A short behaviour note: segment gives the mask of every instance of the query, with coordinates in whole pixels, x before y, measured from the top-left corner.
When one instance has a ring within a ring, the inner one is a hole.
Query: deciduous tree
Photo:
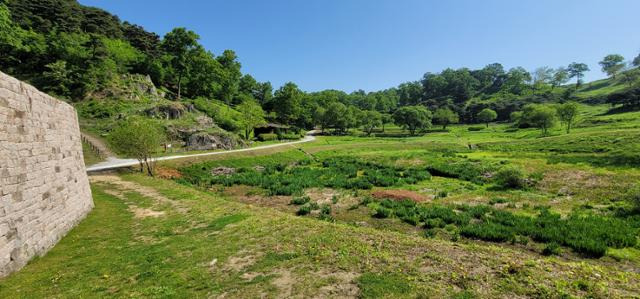
[[[578,116],[578,104],[574,102],[568,102],[563,104],[558,105],[556,109],[559,120],[564,124],[566,129],[566,133],[569,134],[573,124],[574,124]]]
[[[376,128],[382,125],[382,114],[376,111],[371,110],[367,110],[360,113],[360,123],[363,129],[367,136],[371,135],[372,131]]]
[[[582,82],[582,78],[584,75],[584,73],[590,70],[587,64],[574,62],[568,66],[567,70],[569,74],[569,78],[576,78],[576,88],[580,86]]]
[[[140,171],[144,172],[144,166],[146,166],[148,175],[153,176],[154,172],[155,161],[153,157],[164,141],[166,136],[160,127],[154,121],[142,118],[133,118],[122,122],[119,126],[114,129],[109,136],[110,142],[115,149],[125,155],[133,157],[139,161],[140,167]]]
[[[395,123],[400,126],[404,129],[409,131],[411,135],[415,135],[416,131],[426,129],[431,127],[431,123],[432,115],[428,109],[423,106],[406,106],[397,110],[393,115]]]
[[[541,129],[543,135],[548,135],[548,129],[553,127],[555,125],[557,112],[553,107],[547,105],[535,104],[529,104],[524,107],[521,122],[525,122],[530,125]]]
[[[459,118],[458,114],[447,108],[439,108],[434,112],[433,117],[433,122],[436,124],[442,125],[443,131],[450,124],[458,123],[459,122]]]
[[[602,71],[606,73],[607,75],[612,77],[615,79],[617,73],[618,73],[623,69],[625,65],[623,56],[618,54],[612,54],[605,56],[603,60],[598,63],[602,66]]]
[[[247,99],[235,108],[240,112],[240,117],[239,121],[243,128],[244,132],[244,136],[246,140],[249,140],[253,131],[256,126],[261,125],[266,123],[265,118],[265,114],[263,110],[259,104],[255,100],[251,99]]]
[[[478,113],[477,117],[481,122],[486,123],[487,128],[489,127],[489,123],[497,118],[497,112],[489,108],[486,108],[484,109]]]
[[[179,27],[166,34],[163,40],[162,45],[163,50],[170,55],[167,59],[169,61],[170,73],[173,75],[175,83],[177,87],[177,98],[181,99],[181,89],[183,80],[188,71],[189,66],[194,54],[194,50],[199,46],[198,42],[199,36],[194,32],[181,27]]]

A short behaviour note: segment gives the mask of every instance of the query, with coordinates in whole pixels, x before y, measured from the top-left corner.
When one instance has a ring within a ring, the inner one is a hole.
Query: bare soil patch
[[[413,191],[405,190],[377,190],[370,193],[374,198],[381,199],[403,200],[408,199],[417,202],[425,202],[431,200],[431,197]]]
[[[254,264],[258,259],[259,256],[250,253],[246,251],[241,251],[235,256],[230,257],[226,262],[223,268],[224,270],[231,271],[239,272]]]
[[[172,179],[181,178],[182,174],[177,169],[166,167],[164,167],[160,166],[156,168],[156,175],[158,178],[167,179]]]
[[[150,209],[142,208],[134,206],[129,206],[129,208],[133,213],[136,218],[141,218],[141,219],[149,217],[156,218],[165,215],[165,212],[161,211],[155,211]]]

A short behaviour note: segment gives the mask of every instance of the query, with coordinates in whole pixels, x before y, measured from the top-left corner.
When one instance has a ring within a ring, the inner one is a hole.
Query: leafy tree
[[[0,3],[0,54],[0,69],[6,72],[17,73],[33,73],[35,68],[41,70],[43,64],[52,62],[49,57],[49,61],[43,62],[46,50],[46,42],[44,36],[31,30],[24,30],[17,24],[12,21],[11,14],[9,10],[5,4]]]
[[[523,112],[521,111],[515,111],[510,114],[510,121],[516,124],[519,124],[522,118],[523,114]]]
[[[637,82],[640,77],[640,69],[634,68],[629,68],[621,74],[621,82],[625,83],[629,86],[631,86],[636,82]]]
[[[639,67],[640,65],[640,54],[637,54],[639,55],[635,57],[632,62],[633,66]]]
[[[347,106],[339,102],[332,102],[327,106],[326,111],[324,115],[324,120],[327,125],[332,128],[338,131],[344,131],[348,128],[350,121],[348,113],[349,113]]]
[[[551,82],[552,88],[562,85],[568,82],[569,78],[569,74],[566,68],[562,67],[561,67],[557,69],[556,69],[551,79]]]
[[[574,62],[568,66],[567,70],[569,74],[569,78],[576,78],[576,88],[580,86],[582,82],[582,76],[583,78],[585,72],[590,71],[590,70],[587,64]]]
[[[471,72],[472,76],[478,80],[479,84],[479,91],[487,94],[491,94],[497,92],[501,89],[503,83],[506,78],[506,73],[503,66],[498,63],[494,63],[488,65],[481,69]]]
[[[459,122],[459,118],[458,114],[447,108],[439,108],[434,112],[433,117],[433,122],[436,124],[442,125],[444,131],[445,128],[446,130],[447,125],[457,123]]]
[[[415,135],[416,130],[422,130],[431,127],[431,123],[432,115],[430,111],[423,106],[406,106],[398,109],[393,115],[395,123],[400,126],[405,130],[409,130],[410,134]]]
[[[144,172],[144,166],[146,166],[148,175],[153,176],[155,163],[153,157],[164,141],[166,136],[160,127],[154,122],[150,120],[142,118],[136,118],[124,121],[112,131],[109,137],[112,145],[116,150],[128,156],[134,157],[139,161],[140,167],[140,171]]]
[[[541,85],[551,83],[554,75],[555,73],[553,69],[547,66],[543,66],[543,67],[536,68],[533,73],[533,79],[534,85],[538,86]]]
[[[284,124],[292,124],[301,117],[302,109],[301,103],[303,97],[303,93],[293,82],[288,82],[275,92],[273,100],[273,110],[276,114],[277,120]]]
[[[521,122],[524,122],[530,125],[541,129],[544,136],[548,133],[548,129],[555,125],[557,112],[554,108],[547,105],[535,104],[529,104],[524,107],[522,114]]]
[[[360,115],[360,124],[362,125],[363,129],[367,136],[371,135],[372,131],[376,128],[382,125],[382,114],[376,111],[370,110],[365,110],[367,111],[363,111]]]
[[[70,87],[72,83],[71,76],[71,71],[67,67],[66,61],[62,60],[58,60],[58,61],[48,64],[45,66],[47,69],[42,75],[43,80],[47,81],[47,88],[44,90],[49,91],[55,93],[53,94],[64,96],[69,95],[70,91]]]
[[[181,97],[181,92],[182,82],[186,74],[188,74],[194,54],[194,50],[200,47],[198,43],[199,37],[195,32],[179,27],[166,34],[162,43],[162,47],[165,52],[171,56],[168,56],[170,72],[173,76],[177,89],[177,95],[178,101]]]
[[[237,56],[233,50],[225,50],[221,56],[217,57],[217,60],[222,67],[218,75],[218,84],[221,86],[219,96],[225,103],[230,104],[233,96],[237,93],[240,79],[242,75],[240,71],[241,65],[237,60]]]
[[[415,81],[416,82],[410,82],[399,84],[397,92],[398,92],[399,100],[401,105],[415,105],[420,102],[423,92],[422,86],[419,82]]]
[[[478,120],[486,124],[487,129],[489,127],[489,123],[497,118],[497,112],[489,108],[486,108],[479,112],[477,116]]]
[[[255,127],[266,123],[265,118],[265,114],[263,110],[259,104],[252,99],[247,99],[235,108],[240,112],[240,117],[239,121],[243,128],[246,141],[249,140],[252,132],[253,132]]]
[[[326,128],[330,126],[329,120],[327,116],[327,109],[321,106],[317,106],[314,111],[313,114],[313,118],[314,124],[320,126],[321,132],[324,133]]]
[[[152,57],[156,57],[160,55],[160,47],[161,43],[160,38],[156,33],[146,31],[143,27],[139,26],[140,25],[131,24],[125,21],[122,26],[123,34],[124,39],[130,43],[134,47],[146,55]]]
[[[522,95],[528,87],[527,83],[532,80],[531,74],[522,67],[517,67],[509,70],[509,71],[506,75],[506,79],[503,85],[502,89],[513,94]]]
[[[381,118],[382,132],[385,132],[385,125],[388,124],[393,123],[393,114],[383,113],[381,114]]]
[[[602,71],[606,73],[608,76],[612,76],[615,79],[617,73],[618,73],[623,69],[625,65],[623,56],[618,54],[612,54],[605,56],[603,60],[598,63],[602,66]]]
[[[132,66],[143,58],[143,54],[139,52],[136,48],[130,45],[127,41],[120,39],[116,39],[102,38],[101,43],[104,48],[105,56],[113,60],[117,67],[119,73],[124,73],[129,72]]]
[[[214,54],[199,47],[192,50],[190,54],[190,60],[187,67],[188,71],[187,77],[182,87],[182,94],[192,97],[198,97],[217,98],[221,87],[218,80],[218,75],[222,68],[220,64],[215,58]]]
[[[565,125],[566,129],[566,133],[569,134],[573,124],[574,124],[578,115],[578,104],[574,102],[566,102],[568,103],[561,104],[556,107],[558,119]]]

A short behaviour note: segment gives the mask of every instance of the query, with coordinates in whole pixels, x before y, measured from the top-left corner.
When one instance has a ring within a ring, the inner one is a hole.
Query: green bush
[[[372,217],[379,218],[387,218],[391,216],[392,214],[392,210],[388,208],[381,206],[380,206],[375,209],[375,211]]]
[[[258,140],[261,141],[267,141],[278,140],[278,135],[276,134],[269,133],[265,133],[263,134],[259,134],[257,137]]]
[[[447,155],[447,157],[437,158],[433,158],[428,161],[427,170],[431,175],[459,179],[469,181],[479,185],[489,182],[489,176],[486,174],[496,171],[499,167],[499,163],[495,162],[476,160]]]
[[[304,205],[299,208],[296,214],[300,216],[309,214],[312,210],[311,206],[307,204],[308,205]]]
[[[526,184],[524,172],[521,169],[514,166],[508,166],[502,168],[494,175],[493,179],[496,185],[502,188],[509,189],[519,189],[524,188]]]
[[[553,242],[547,244],[543,250],[541,254],[549,256],[550,255],[558,255],[561,253],[561,249],[559,245],[557,243]]]
[[[291,201],[290,203],[296,205],[302,205],[307,203],[311,200],[310,199],[308,196],[304,196],[300,197],[294,197]]]
[[[629,188],[625,195],[625,200],[626,200],[633,206],[635,214],[636,213],[640,213],[640,185],[636,185],[636,186]]]
[[[322,220],[333,222],[334,220],[334,219],[331,214],[331,206],[327,204],[323,205],[322,205],[320,209],[319,219]]]
[[[467,128],[468,131],[481,131],[485,129],[485,127],[483,126],[472,126]]]
[[[504,198],[495,197],[490,199],[489,204],[492,205],[506,203],[508,202],[508,200]]]
[[[240,185],[259,186],[267,190],[269,195],[287,195],[302,194],[304,189],[314,187],[322,187],[358,190],[370,189],[374,186],[390,186],[404,184],[412,184],[430,178],[430,173],[423,168],[404,168],[370,162],[348,157],[337,157],[324,160],[320,163],[316,163],[309,159],[303,160],[294,167],[284,163],[266,165],[263,171],[247,168],[228,176],[212,176],[210,171],[217,164],[213,163],[198,164],[182,168],[183,176],[182,180],[190,184],[199,186],[220,184],[226,186]]]
[[[283,140],[296,140],[301,138],[302,137],[298,134],[280,134],[279,136],[278,134],[278,139]]]
[[[435,235],[435,230],[446,227],[451,231],[459,231],[454,227],[459,227],[460,235],[464,237],[495,242],[527,243],[530,238],[538,242],[548,244],[547,251],[555,252],[559,250],[554,246],[566,246],[571,248],[576,252],[591,257],[600,257],[604,255],[608,247],[620,248],[637,246],[636,236],[640,224],[633,218],[617,218],[592,215],[584,216],[573,214],[567,217],[552,213],[546,208],[540,208],[539,214],[534,217],[514,214],[508,211],[496,209],[487,205],[463,205],[449,206],[433,204],[428,205],[420,204],[410,201],[401,201],[381,200],[368,203],[374,210],[373,218],[386,218],[394,216],[412,225],[423,223],[427,236]]]

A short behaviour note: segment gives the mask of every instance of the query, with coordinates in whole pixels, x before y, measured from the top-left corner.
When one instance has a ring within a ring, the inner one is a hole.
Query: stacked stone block
[[[92,209],[93,202],[83,159],[81,139],[76,111],[72,106],[39,91],[35,88],[12,77],[0,72],[0,278],[24,266],[33,257],[45,254],[54,245]]]

